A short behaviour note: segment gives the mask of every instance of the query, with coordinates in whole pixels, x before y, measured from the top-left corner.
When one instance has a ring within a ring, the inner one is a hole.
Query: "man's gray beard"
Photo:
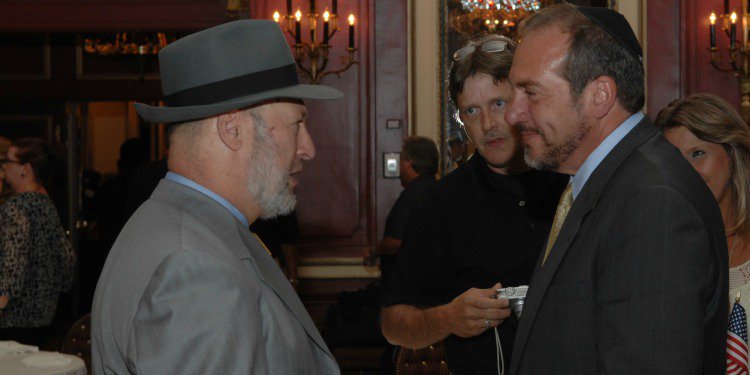
[[[274,157],[276,153],[276,148],[273,139],[269,136],[267,124],[259,126],[256,118],[255,137],[253,151],[251,158],[251,164],[248,171],[247,189],[252,195],[262,211],[261,218],[267,219],[286,214],[294,210],[296,203],[296,195],[289,190],[289,181],[290,177],[287,171],[277,167],[274,163]]]
[[[524,149],[524,157],[526,164],[532,168],[539,170],[558,170],[562,162],[566,161],[574,151],[578,148],[585,137],[589,132],[591,127],[583,118],[579,113],[578,122],[574,133],[570,135],[559,144],[554,144],[549,141],[542,132],[538,132],[544,144],[546,152],[540,158],[536,159],[531,158],[529,147]]]

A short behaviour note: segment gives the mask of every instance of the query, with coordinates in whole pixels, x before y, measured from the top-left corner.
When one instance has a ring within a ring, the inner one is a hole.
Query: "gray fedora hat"
[[[159,52],[162,88],[165,106],[155,107],[140,103],[135,104],[136,111],[146,122],[165,123],[193,120],[216,115],[271,99],[280,98],[307,99],[340,99],[342,95],[341,91],[325,86],[300,84],[295,62],[285,38],[278,24],[270,20],[241,20],[224,24],[195,33],[175,41]]]

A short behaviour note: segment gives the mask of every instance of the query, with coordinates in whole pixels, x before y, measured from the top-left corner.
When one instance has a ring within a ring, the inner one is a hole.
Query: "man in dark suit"
[[[525,22],[510,74],[515,93],[504,118],[522,132],[528,165],[571,175],[571,182],[561,198],[546,249],[540,255],[518,327],[511,368],[513,374],[697,374],[721,374],[725,372],[725,336],[727,321],[727,252],[720,213],[708,187],[641,112],[644,101],[642,51],[632,30],[622,15],[604,8],[586,8],[563,4],[544,9]]]

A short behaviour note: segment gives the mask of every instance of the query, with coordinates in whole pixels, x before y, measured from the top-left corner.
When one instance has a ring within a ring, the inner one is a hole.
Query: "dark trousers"
[[[33,345],[41,348],[51,331],[49,326],[45,326],[43,327],[13,327],[0,329],[0,341],[11,340],[16,341],[22,344]]]

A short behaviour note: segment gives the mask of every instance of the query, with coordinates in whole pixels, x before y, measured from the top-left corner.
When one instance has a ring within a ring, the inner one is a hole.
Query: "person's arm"
[[[718,265],[712,261],[710,241],[704,222],[694,207],[682,196],[670,188],[661,186],[641,189],[622,206],[597,254],[596,281],[596,341],[599,369],[600,373],[643,374],[696,374],[702,372],[705,321],[705,316],[711,295],[715,293]],[[719,303],[727,303],[725,298]]]
[[[154,274],[141,299],[133,323],[134,327],[133,340],[138,353],[134,364],[140,374],[237,374],[268,373],[267,353],[264,338],[264,319],[270,319],[265,315],[261,286],[245,283],[238,271],[228,264],[207,254],[194,251],[181,251],[165,259]]]
[[[391,237],[386,236],[380,241],[377,244],[372,255],[378,256],[383,255],[396,255],[401,245],[402,240]]]
[[[383,334],[390,343],[414,349],[422,348],[441,340],[452,334],[462,337],[474,337],[493,327],[500,325],[510,314],[507,300],[494,298],[496,289],[502,286],[498,283],[491,289],[479,289],[473,288],[465,292],[446,305],[423,309],[404,304],[400,304],[384,307],[381,311],[381,322]],[[488,328],[486,320],[490,323]]]
[[[363,258],[363,262],[365,266],[372,266],[375,264],[376,258],[382,255],[393,255],[397,254],[402,242],[401,240],[391,237],[386,236],[380,241],[376,244],[374,248],[368,248],[364,251]]]
[[[60,244],[58,245],[56,257],[56,265],[58,272],[60,291],[63,292],[70,290],[72,286],[75,274],[76,256],[75,252],[69,239],[63,230],[61,233]]]
[[[16,295],[21,292],[22,286],[26,276],[28,259],[30,228],[29,220],[17,206],[8,203],[0,208],[0,290],[5,294],[5,306]]]

